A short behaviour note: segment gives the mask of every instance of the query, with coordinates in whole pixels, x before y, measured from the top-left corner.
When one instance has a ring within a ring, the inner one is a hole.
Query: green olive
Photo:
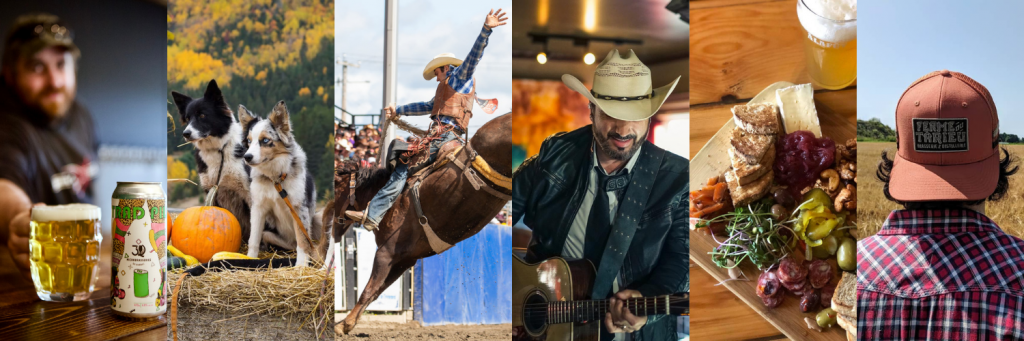
[[[817,259],[827,259],[835,255],[837,251],[839,243],[839,239],[831,235],[829,235],[822,240],[822,245],[812,248],[812,252],[813,256]]]
[[[827,259],[831,257],[831,256],[828,252],[828,250],[824,244],[821,245],[816,247],[812,247],[812,253],[814,258],[819,259]]]
[[[857,267],[857,260],[856,241],[851,238],[845,238],[840,244],[836,254],[839,267],[846,271],[856,271]]]
[[[771,213],[773,217],[777,220],[781,221],[786,219],[788,218],[786,210],[784,206],[779,204],[774,204],[771,208]]]
[[[833,229],[830,235],[831,235],[838,239],[839,240],[843,240],[841,239],[849,236],[847,229],[842,229],[838,228],[843,226],[841,226],[837,226],[837,228]]]
[[[827,328],[831,327],[836,324],[836,320],[837,314],[833,309],[829,308],[825,308],[816,315],[816,321],[819,327],[823,328]]]
[[[831,235],[828,235],[823,241],[822,247],[825,247],[829,255],[835,255],[837,251],[839,246],[839,241],[842,240]]]

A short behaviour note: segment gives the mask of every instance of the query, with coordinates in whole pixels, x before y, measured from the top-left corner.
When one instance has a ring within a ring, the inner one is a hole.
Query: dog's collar
[[[274,181],[276,189],[278,190],[278,192],[282,199],[286,199],[287,197],[287,193],[284,189],[281,183],[283,183],[287,177],[287,173],[281,173],[277,180],[278,181]]]

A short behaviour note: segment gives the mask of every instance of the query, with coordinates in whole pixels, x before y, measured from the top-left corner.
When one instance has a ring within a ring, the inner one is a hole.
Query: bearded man
[[[73,42],[73,31],[55,16],[47,14],[28,14],[17,18],[11,28],[5,42],[0,69],[0,163],[0,241],[6,240],[16,264],[25,277],[29,279],[29,224],[31,206],[41,204],[53,205],[76,203],[90,203],[92,199],[92,180],[97,172],[96,159],[98,145],[92,118],[89,112],[75,100],[76,90],[76,69],[79,51]]]
[[[601,339],[668,340],[675,338],[675,319],[662,316],[637,316],[622,304],[625,299],[672,294],[688,291],[688,161],[656,146],[646,140],[652,118],[680,80],[656,89],[652,89],[651,72],[631,51],[624,57],[612,50],[596,69],[593,90],[588,90],[575,76],[563,75],[563,83],[589,100],[592,124],[570,132],[556,134],[543,143],[539,153],[525,161],[515,172],[513,183],[513,221],[523,223],[533,231],[525,261],[536,262],[552,257],[589,260],[597,271],[590,297],[597,300],[612,297],[609,311],[604,318]]]

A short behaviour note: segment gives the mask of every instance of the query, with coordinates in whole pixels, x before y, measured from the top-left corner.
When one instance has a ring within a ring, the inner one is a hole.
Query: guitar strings
[[[607,314],[608,300],[594,300],[592,301],[561,301],[541,303],[524,304],[524,306],[534,306],[516,310],[523,310],[525,321],[535,322],[542,321],[548,324],[558,322],[562,323],[573,322],[594,321],[604,319],[597,315]],[[655,313],[661,309],[662,311],[671,309],[672,303],[688,302],[688,298],[678,297],[670,297],[668,307],[662,304],[664,298],[647,298],[630,300],[627,305],[630,311],[637,312],[643,311],[644,316]],[[654,302],[654,304],[644,304],[648,302]],[[578,319],[582,317],[588,317],[585,319]]]

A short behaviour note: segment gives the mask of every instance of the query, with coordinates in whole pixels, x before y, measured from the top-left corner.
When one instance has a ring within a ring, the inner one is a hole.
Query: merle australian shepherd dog
[[[302,229],[303,226],[312,239],[320,239],[323,234],[322,222],[316,218],[315,190],[312,176],[307,170],[307,156],[294,137],[289,112],[283,101],[279,101],[266,119],[257,116],[243,106],[238,107],[243,134],[242,143],[234,156],[241,158],[251,169],[250,197],[252,211],[250,224],[249,245],[258,245],[264,240],[271,244],[287,248],[295,248],[297,252],[297,266],[307,266],[310,252],[316,252],[304,237]],[[291,211],[274,185],[280,185],[302,223],[302,227],[294,219]],[[276,233],[257,228],[268,221],[279,228]],[[259,251],[255,248],[249,248],[248,256],[255,257]]]

